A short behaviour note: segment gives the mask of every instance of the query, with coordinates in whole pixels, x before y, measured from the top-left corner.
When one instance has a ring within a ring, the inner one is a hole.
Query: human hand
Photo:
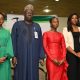
[[[77,57],[79,57],[80,59],[80,52],[77,52]]]
[[[58,67],[60,64],[60,62],[58,60],[54,59],[53,61]]]
[[[39,61],[42,66],[44,66],[44,60],[40,59],[42,60]]]
[[[6,58],[7,57],[3,57],[1,58],[0,59],[0,63],[1,63],[5,62]]]
[[[17,62],[17,58],[15,57],[12,58],[12,63],[14,67],[16,66]]]
[[[61,60],[59,65],[62,65],[66,59],[64,58],[65,59]]]

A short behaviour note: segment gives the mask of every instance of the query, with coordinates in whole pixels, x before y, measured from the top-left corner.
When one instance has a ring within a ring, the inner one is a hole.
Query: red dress
[[[53,61],[53,59],[57,59],[58,61],[63,60],[66,56],[66,48],[64,39],[63,35],[59,32],[55,32],[50,31],[46,32],[43,34],[43,44],[45,52],[47,56],[46,62],[46,66],[48,75],[48,80],[68,80],[67,75],[67,70],[66,72],[68,65],[66,61],[62,64],[63,65],[57,66]]]

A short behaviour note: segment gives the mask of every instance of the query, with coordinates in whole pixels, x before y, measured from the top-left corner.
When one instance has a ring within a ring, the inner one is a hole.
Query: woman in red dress
[[[46,63],[47,72],[48,76],[48,80],[68,80],[67,75],[67,69],[68,65],[66,61],[66,48],[64,38],[62,34],[63,33],[57,32],[58,24],[59,26],[59,21],[57,17],[52,17],[50,20],[51,30],[44,33],[43,36],[43,45],[45,52],[47,56]]]

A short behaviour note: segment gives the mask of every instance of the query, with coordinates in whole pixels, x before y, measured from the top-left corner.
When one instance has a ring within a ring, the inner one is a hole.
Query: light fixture
[[[47,9],[45,9],[42,11],[48,13],[52,10]]]
[[[47,13],[51,12],[51,9],[50,11],[49,6],[45,6],[43,10],[43,12]]]
[[[59,0],[54,0],[57,1],[61,1]]]

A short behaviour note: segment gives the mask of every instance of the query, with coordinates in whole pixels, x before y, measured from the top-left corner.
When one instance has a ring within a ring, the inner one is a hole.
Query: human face
[[[78,19],[77,15],[73,15],[71,19],[71,24],[73,25],[77,25],[78,21]]]
[[[4,18],[2,14],[0,14],[0,28],[4,22]]]
[[[59,25],[59,20],[57,18],[53,18],[55,19],[52,19],[51,26],[53,29],[54,27],[56,30]]]
[[[33,11],[31,10],[26,10],[24,14],[25,20],[28,21],[32,21],[33,13]]]

